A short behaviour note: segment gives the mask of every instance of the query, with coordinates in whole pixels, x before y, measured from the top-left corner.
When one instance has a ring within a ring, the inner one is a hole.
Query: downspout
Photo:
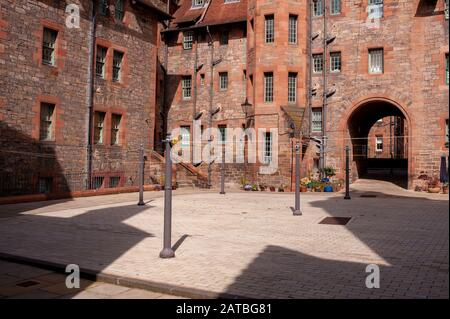
[[[212,127],[212,113],[213,109],[214,87],[214,78],[213,80],[214,72],[214,42],[212,36],[210,32],[209,26],[207,26],[206,29],[210,39],[210,93],[209,114],[209,119],[208,117],[209,122],[208,124],[210,131]],[[210,188],[212,185],[211,180],[212,170],[212,166],[210,162],[208,164],[208,187]],[[211,142],[211,137],[209,137],[209,142]]]
[[[327,1],[324,1],[323,16],[324,22],[323,47],[323,97],[322,120],[322,135],[323,133],[322,140],[322,171],[326,165],[326,139],[327,129],[326,125],[327,115],[327,57],[328,53],[327,46],[327,37],[328,39],[327,30]]]
[[[308,29],[309,27],[308,36],[308,54],[309,58],[307,64],[308,62],[308,87],[309,91],[308,92],[308,103],[307,118],[309,119],[308,128],[309,128],[308,132],[308,136],[311,136],[312,132],[312,64],[311,66],[312,60],[312,6],[313,5],[312,0],[309,1],[308,24]]]
[[[93,169],[93,132],[94,98],[94,89],[95,75],[94,71],[95,65],[95,50],[96,28],[96,5],[95,1],[92,1],[91,22],[91,27],[89,39],[89,58],[88,65],[90,66],[88,69],[88,94],[87,98],[88,110],[88,120],[87,157],[87,168],[86,168],[88,176],[87,185],[87,189],[91,188]]]

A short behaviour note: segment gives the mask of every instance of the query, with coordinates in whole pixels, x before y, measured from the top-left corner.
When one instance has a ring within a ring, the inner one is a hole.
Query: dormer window
[[[192,0],[192,8],[202,8],[204,6],[205,2],[205,0]]]

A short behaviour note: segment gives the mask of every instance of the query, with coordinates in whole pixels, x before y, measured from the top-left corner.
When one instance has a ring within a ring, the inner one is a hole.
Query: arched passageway
[[[408,134],[410,125],[409,121],[401,109],[395,104],[385,100],[373,100],[363,103],[353,111],[348,120],[348,129],[351,140],[354,175],[357,178],[366,178],[390,181],[404,188],[408,188],[408,148],[410,148]]]

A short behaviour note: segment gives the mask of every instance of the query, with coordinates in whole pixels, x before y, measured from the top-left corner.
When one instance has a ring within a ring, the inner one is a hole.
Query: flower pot
[[[431,193],[439,193],[441,189],[440,187],[431,187],[433,188],[428,188],[428,192]]]
[[[324,192],[330,193],[333,192],[333,187],[331,186],[325,186],[324,188]]]
[[[307,192],[308,190],[309,189],[305,186],[300,186],[300,192]]]
[[[447,186],[448,187],[443,187],[443,194],[449,194],[449,187]]]
[[[273,192],[275,192],[275,190],[276,192],[275,187],[270,187],[270,191]]]

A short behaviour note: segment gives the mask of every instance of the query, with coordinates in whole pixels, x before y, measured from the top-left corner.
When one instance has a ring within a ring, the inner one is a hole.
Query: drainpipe
[[[309,120],[308,126],[309,128],[308,135],[311,136],[312,132],[312,47],[313,43],[312,36],[312,8],[313,4],[312,0],[310,2],[309,0],[308,29],[309,27],[308,34],[308,54],[309,58],[308,63],[309,66],[308,71],[308,108],[307,113],[308,111],[307,117]]]
[[[327,114],[327,57],[328,53],[327,46],[327,1],[324,1],[323,16],[324,21],[323,42],[323,97],[322,120],[322,166],[322,171],[326,165],[326,138],[327,130],[326,126]]]
[[[96,20],[97,16],[96,9],[96,3],[92,1],[91,22],[91,26],[89,40],[89,56],[88,65],[90,66],[88,69],[88,94],[87,98],[88,110],[88,126],[87,149],[87,165],[88,183],[87,188],[90,189],[91,188],[93,169],[93,148],[92,144],[93,140],[93,136],[94,94],[94,89],[95,75],[94,71],[95,65],[95,50],[96,28]]]
[[[209,114],[209,123],[208,123],[210,130],[212,127],[212,118],[214,91],[214,81],[213,77],[214,73],[214,42],[212,36],[210,32],[209,25],[208,27],[207,25],[206,30],[210,39],[210,93]],[[210,188],[212,185],[211,179],[212,171],[212,166],[210,162],[208,165],[208,187]],[[211,135],[209,138],[209,142],[211,142]]]

